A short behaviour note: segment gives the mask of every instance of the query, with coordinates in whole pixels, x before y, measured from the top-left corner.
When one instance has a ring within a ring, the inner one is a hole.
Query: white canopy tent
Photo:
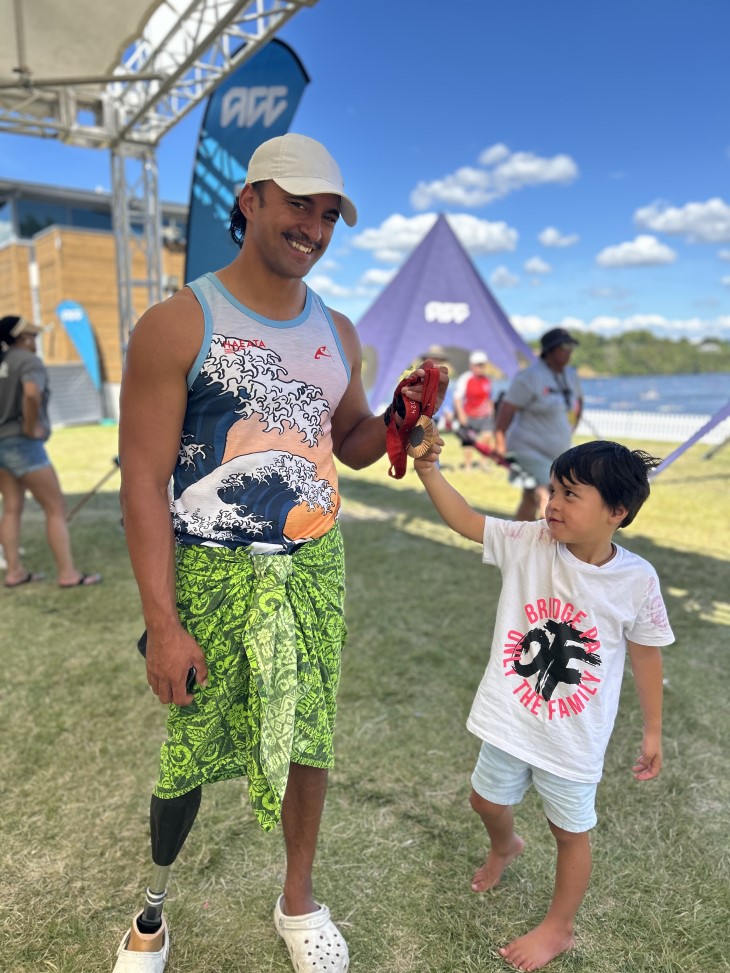
[[[165,133],[239,66],[255,54],[300,9],[313,6],[318,0],[71,0],[0,0],[0,131],[59,139],[71,145],[110,149],[118,267],[121,340],[123,349],[137,317],[132,301],[133,287],[144,287],[148,304],[161,300],[160,217],[155,148]],[[132,249],[137,245],[145,250],[147,280],[132,280]],[[131,231],[132,222],[145,228],[141,237]]]

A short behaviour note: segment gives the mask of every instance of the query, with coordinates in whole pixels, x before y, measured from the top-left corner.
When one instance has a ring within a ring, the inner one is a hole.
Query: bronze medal
[[[409,439],[406,449],[407,454],[416,459],[423,457],[431,450],[436,441],[436,428],[432,420],[427,416],[422,414],[414,425],[409,434]]]

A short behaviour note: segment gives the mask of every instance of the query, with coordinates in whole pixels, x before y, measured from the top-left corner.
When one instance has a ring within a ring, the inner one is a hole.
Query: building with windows
[[[118,413],[118,395],[122,365],[117,276],[116,244],[112,228],[112,200],[110,192],[94,192],[0,179],[0,315],[20,314],[44,325],[55,325],[43,337],[39,351],[52,374],[57,422],[65,419],[58,412],[59,394],[67,387],[81,390],[80,377],[85,370],[75,348],[55,313],[60,301],[74,300],[83,306],[95,333],[104,390],[102,413],[114,419]],[[163,296],[169,296],[183,284],[187,205],[162,202],[162,274]],[[146,276],[143,241],[134,255],[133,275],[141,280]],[[79,402],[67,402],[67,414],[80,415]],[[139,290],[140,307],[145,307],[146,291]],[[139,260],[139,273],[134,267]]]

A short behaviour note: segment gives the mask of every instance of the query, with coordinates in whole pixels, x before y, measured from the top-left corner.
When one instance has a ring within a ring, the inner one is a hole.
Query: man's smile
[[[321,245],[309,243],[302,240],[295,239],[289,236],[285,236],[286,240],[292,248],[300,252],[308,255],[322,248]]]

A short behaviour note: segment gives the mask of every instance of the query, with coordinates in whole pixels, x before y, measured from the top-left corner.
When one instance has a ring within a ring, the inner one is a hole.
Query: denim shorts
[[[6,470],[14,476],[18,478],[49,465],[50,461],[47,455],[43,441],[22,436],[13,436],[5,438],[0,438],[0,469]]]
[[[563,778],[529,764],[484,741],[471,780],[475,792],[484,799],[500,805],[515,805],[520,803],[531,782],[542,799],[544,811],[549,821],[561,829],[573,833],[587,832],[594,827],[597,821],[595,810],[596,783],[577,782]]]

